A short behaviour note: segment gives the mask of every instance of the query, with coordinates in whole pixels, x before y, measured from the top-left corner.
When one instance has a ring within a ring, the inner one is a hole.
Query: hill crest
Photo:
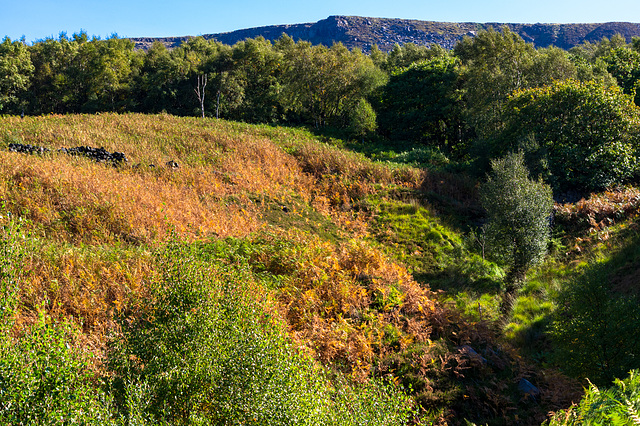
[[[275,25],[251,28],[222,33],[203,35],[206,40],[214,39],[225,44],[232,45],[240,41],[261,36],[268,40],[273,41],[286,34],[297,41],[302,40],[317,44],[331,45],[339,41],[350,49],[358,48],[366,52],[375,44],[383,51],[391,51],[396,44],[414,43],[420,45],[436,44],[448,49],[453,48],[465,35],[472,36],[478,31],[506,26],[525,40],[539,47],[557,46],[566,50],[586,41],[595,42],[620,33],[629,43],[634,36],[640,36],[640,23],[620,22],[597,23],[551,24],[538,23],[532,24],[504,23],[458,23],[386,18],[377,18],[353,16],[331,16],[314,23]],[[192,36],[182,37],[148,38],[132,38],[137,48],[148,49],[156,40],[170,47],[177,47]]]

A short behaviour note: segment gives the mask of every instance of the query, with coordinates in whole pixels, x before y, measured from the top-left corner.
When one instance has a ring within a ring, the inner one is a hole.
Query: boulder
[[[518,382],[518,390],[524,394],[524,398],[531,398],[535,400],[540,394],[540,390],[534,385],[529,381],[523,378]]]

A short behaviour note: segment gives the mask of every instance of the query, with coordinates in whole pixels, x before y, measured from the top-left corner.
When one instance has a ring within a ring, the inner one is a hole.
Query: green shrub
[[[0,229],[0,332],[4,333],[8,333],[12,324],[17,306],[18,300],[20,269],[19,263],[24,253],[24,248],[18,243],[18,239],[22,236],[20,222],[15,220],[9,215],[6,222]],[[1,215],[0,219],[5,219]]]
[[[602,425],[623,426],[640,424],[640,370],[632,370],[625,380],[616,379],[612,387],[605,389],[600,389],[591,383],[580,403],[567,410],[555,413],[547,425],[552,426],[587,425]]]
[[[615,377],[622,377],[627,371],[640,367],[640,331],[637,326],[640,322],[640,302],[636,296],[613,293],[610,283],[610,273],[608,263],[602,263],[589,269],[582,277],[567,285],[560,291],[557,309],[552,331],[558,347],[558,359],[561,365],[568,373],[581,378],[587,377],[598,385],[609,384]]]
[[[556,82],[548,86],[516,92],[505,105],[506,124],[495,140],[496,156],[522,148],[527,152],[528,167],[536,174],[541,174],[557,189],[565,190],[572,189],[585,192],[604,189],[614,184],[622,183],[632,177],[637,170],[638,128],[640,121],[640,114],[630,95],[625,95],[616,87],[609,87],[597,82],[580,82],[570,80]]]
[[[492,172],[487,182],[483,184],[480,190],[481,203],[487,212],[488,220],[486,227],[486,236],[490,253],[498,260],[510,266],[506,277],[507,295],[512,296],[516,289],[524,280],[527,270],[545,256],[550,232],[549,220],[553,204],[551,188],[539,181],[529,180],[528,173],[522,154],[510,154],[503,158],[492,162]]]
[[[37,322],[31,326],[25,335],[17,339],[12,339],[9,333],[0,333],[0,424],[21,425],[66,425],[70,424],[99,425],[119,424],[108,395],[96,385],[96,377],[90,372],[88,360],[84,354],[72,346],[78,334],[77,329],[68,322],[53,323],[47,315],[41,314]]]
[[[376,114],[370,103],[363,99],[360,99],[355,105],[352,110],[349,111],[349,130],[352,135],[356,137],[363,137],[375,131],[377,127],[376,118]]]
[[[71,322],[55,322],[41,310],[36,322],[22,331],[21,336],[14,337],[15,323],[19,310],[20,263],[24,254],[26,240],[19,221],[5,215],[0,237],[0,424],[21,425],[64,425],[71,424],[100,425],[119,424],[108,395],[100,388],[99,378],[89,370],[89,357],[74,345],[80,332]]]
[[[281,322],[268,311],[268,299],[258,297],[265,291],[259,287],[243,254],[251,251],[248,247],[230,241],[203,245],[186,246],[172,243],[160,258],[164,273],[163,280],[153,284],[151,297],[144,313],[138,316],[129,315],[122,318],[123,338],[115,340],[110,363],[117,374],[118,399],[129,421],[135,418],[175,424],[267,424],[271,425],[378,424],[404,424],[409,414],[410,405],[406,397],[396,390],[376,382],[360,387],[354,387],[338,379],[331,379],[323,369],[308,358],[298,353],[284,333]]]

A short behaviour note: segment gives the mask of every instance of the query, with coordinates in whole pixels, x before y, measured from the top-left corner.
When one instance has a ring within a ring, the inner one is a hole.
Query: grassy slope
[[[95,353],[98,371],[109,334],[118,332],[114,317],[121,312],[133,312],[144,303],[146,287],[156,272],[152,252],[172,237],[191,242],[226,241],[225,256],[246,258],[268,294],[274,299],[295,343],[317,360],[351,375],[357,381],[375,375],[390,375],[408,387],[422,407],[425,421],[462,422],[462,418],[505,425],[526,417],[531,424],[540,423],[548,410],[564,407],[576,396],[574,385],[554,371],[535,369],[519,357],[510,345],[496,341],[494,317],[501,270],[469,252],[460,232],[447,225],[427,203],[429,199],[463,200],[466,209],[473,198],[470,184],[446,175],[368,161],[364,157],[320,143],[307,131],[160,115],[156,116],[103,114],[92,116],[50,116],[34,118],[2,118],[0,127],[5,143],[15,140],[51,148],[55,152],[41,157],[0,151],[0,195],[7,211],[29,220],[32,236],[24,268],[21,322],[30,323],[41,305],[54,315],[73,318],[83,326],[85,350]],[[57,153],[57,148],[87,145],[126,153],[130,164],[117,168]],[[527,402],[517,390],[518,379],[526,377],[544,391],[540,404]],[[428,289],[428,283],[447,289],[467,316]],[[177,161],[179,168],[164,167],[166,161]]]

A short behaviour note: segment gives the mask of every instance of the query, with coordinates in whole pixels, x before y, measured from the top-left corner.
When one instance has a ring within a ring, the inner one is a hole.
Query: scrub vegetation
[[[0,159],[0,424],[228,425],[388,425],[633,424],[638,421],[639,327],[639,113],[635,89],[640,75],[639,44],[616,37],[564,51],[554,48],[536,49],[505,28],[464,39],[453,51],[409,45],[367,55],[336,45],[329,48],[283,38],[273,44],[259,38],[229,46],[196,38],[170,51],[157,44],[147,52],[135,51],[127,39],[89,40],[82,34],[41,41],[31,46],[5,39],[0,53]],[[125,154],[126,161],[106,162],[60,149],[86,146]]]

